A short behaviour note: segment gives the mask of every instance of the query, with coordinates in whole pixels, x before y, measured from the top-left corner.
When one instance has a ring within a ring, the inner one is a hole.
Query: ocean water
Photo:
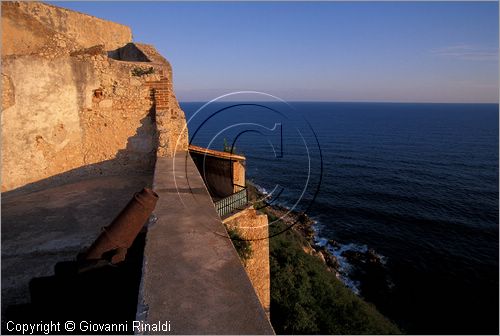
[[[210,104],[199,111],[202,103],[181,103],[189,120],[191,143],[220,150],[225,140],[230,144],[236,139],[235,150],[247,157],[247,177],[275,196],[274,202],[306,212],[317,221],[318,243],[324,244],[332,238],[342,247],[330,250],[340,256],[341,249],[373,250],[383,259],[384,281],[352,279],[347,268],[343,281],[409,333],[498,333],[499,276],[498,177],[499,130],[498,104],[410,104],[388,103],[324,103],[294,102],[289,105],[279,102],[241,103],[219,102]]]

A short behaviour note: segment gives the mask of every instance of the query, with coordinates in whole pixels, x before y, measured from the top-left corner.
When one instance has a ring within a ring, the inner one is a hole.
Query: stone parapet
[[[2,56],[13,55],[24,55],[38,53],[53,44],[54,48],[64,49],[69,48],[87,48],[100,44],[105,45],[106,50],[112,50],[120,47],[132,41],[131,29],[127,26],[88,15],[39,2],[6,1],[1,3],[2,11]]]
[[[170,321],[171,329],[170,334],[275,334],[272,327],[219,217],[201,177],[192,159],[185,153],[177,153],[173,158],[159,157],[156,164],[153,187],[159,198],[154,214],[158,220],[148,226],[144,256],[143,273],[137,319],[150,323],[161,321]]]

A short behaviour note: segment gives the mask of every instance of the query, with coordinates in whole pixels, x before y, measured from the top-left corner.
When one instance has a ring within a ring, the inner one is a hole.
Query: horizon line
[[[399,101],[350,101],[328,100],[288,100],[284,99],[285,102],[296,102],[319,103],[352,103],[371,104],[375,104],[379,103],[384,104],[476,104],[494,104],[499,105],[500,103],[499,101],[493,102],[439,102],[425,101],[421,102]],[[227,100],[225,101],[219,101],[222,102],[278,102],[275,100]],[[205,103],[211,100],[182,100],[178,99],[178,103]]]

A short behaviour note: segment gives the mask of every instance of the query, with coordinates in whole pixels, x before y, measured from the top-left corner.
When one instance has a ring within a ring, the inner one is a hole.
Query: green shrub
[[[232,148],[228,143],[226,138],[224,138],[223,143],[223,151],[225,152],[232,153]]]
[[[147,68],[149,69],[145,69],[140,67],[136,67],[131,70],[132,75],[135,76],[139,77],[144,75],[151,74],[155,73],[155,69],[152,67]]]
[[[236,152],[236,147],[232,145],[229,145],[226,138],[224,138],[223,143],[223,151],[228,153],[235,154],[240,154]]]
[[[231,240],[242,262],[246,265],[246,263],[252,256],[253,252],[251,242],[243,239],[238,229],[236,228],[226,226],[226,229]]]

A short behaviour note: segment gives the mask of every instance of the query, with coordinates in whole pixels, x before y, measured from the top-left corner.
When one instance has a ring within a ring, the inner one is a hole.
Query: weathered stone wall
[[[268,317],[270,313],[270,275],[269,252],[268,225],[268,219],[266,215],[258,212],[252,208],[248,208],[233,215],[223,220],[223,222],[229,228],[237,228],[243,238],[251,241],[252,257],[246,261],[245,269],[249,277],[262,305]]]
[[[98,84],[90,64],[77,64],[76,60],[66,58],[51,60],[36,55],[2,59],[2,76],[5,82],[11,82],[14,100],[3,100],[1,124],[2,130],[2,191],[6,191],[81,165],[83,161],[81,142],[83,134],[79,116],[79,102],[90,107],[90,95],[80,91],[89,91]],[[76,67],[79,74],[79,88],[75,79]]]
[[[129,27],[116,23],[104,20],[88,15],[58,7],[36,2],[15,2],[7,1],[1,3],[2,11],[2,56],[9,55],[21,55],[41,52],[48,47],[55,46],[65,48],[74,48],[78,46],[86,48],[101,44],[108,50],[116,49],[132,41],[132,34]]]
[[[14,98],[7,92],[2,103],[2,191],[8,190],[65,172],[63,179],[71,179],[74,175],[103,174],[118,174],[124,171],[151,172],[154,165],[156,146],[156,133],[154,122],[153,100],[149,89],[144,83],[151,78],[155,79],[158,75],[138,77],[131,74],[132,65],[108,59],[104,53],[97,54],[82,54],[51,59],[35,55],[4,58],[3,64],[3,82],[12,83],[10,91],[14,93]],[[77,171],[67,172],[80,167],[86,167]]]
[[[96,31],[90,29],[90,37],[74,36],[72,29],[77,25],[77,18],[82,17],[79,27],[91,24],[88,20],[105,21],[38,3],[2,3],[2,9],[6,8],[6,21],[2,20],[2,25],[20,36],[39,36],[38,28],[53,32],[52,25],[64,27],[69,35],[55,34],[57,39],[37,49],[23,50],[20,54],[2,55],[2,147],[2,191],[8,191],[31,184],[42,186],[47,181],[67,181],[76,177],[99,175],[110,175],[139,172],[152,172],[157,155],[170,157],[177,147],[178,152],[187,150],[187,130],[184,114],[177,103],[172,86],[172,71],[169,63],[150,46],[142,45],[136,47],[144,56],[136,62],[118,60],[108,57],[108,45],[95,45],[85,49],[85,44],[97,41],[91,37]],[[73,23],[68,28],[58,21],[60,13],[66,13]],[[103,28],[103,38],[113,39],[110,31],[116,26],[113,22]],[[13,38],[4,41],[3,47],[15,51]],[[134,47],[128,41],[125,45],[130,59]],[[127,31],[116,25],[119,37]],[[29,24],[19,25],[21,21]],[[123,36],[122,41],[129,40]],[[86,32],[87,28],[79,31]]]
[[[7,108],[13,105],[14,105],[15,102],[14,89],[12,81],[9,77],[3,74],[2,75],[2,107],[6,109]]]

